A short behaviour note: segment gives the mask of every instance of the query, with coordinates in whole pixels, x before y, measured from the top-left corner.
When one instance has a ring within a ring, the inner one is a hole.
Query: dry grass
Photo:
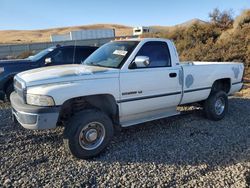
[[[132,35],[132,29],[131,27],[115,24],[97,24],[93,25],[79,26],[69,27],[55,28],[51,29],[37,30],[4,30],[0,31],[0,43],[24,43],[41,42],[45,42],[50,41],[50,35],[53,34],[64,34],[74,30],[91,29],[97,29],[95,28],[101,29],[99,28],[104,29],[108,28],[115,29],[116,36],[121,36]]]
[[[26,43],[41,42],[45,42],[50,41],[50,35],[53,34],[64,34],[74,30],[93,29],[104,29],[108,28],[115,29],[116,36],[129,36],[133,34],[132,28],[133,27],[116,24],[96,24],[92,25],[76,26],[70,27],[54,28],[50,29],[38,30],[0,30],[0,44],[3,43],[7,43],[11,44],[18,43]],[[192,19],[192,20],[173,26],[149,26],[153,28],[154,28],[155,31],[165,32],[169,31],[173,31],[178,28],[185,27],[189,27],[195,23],[205,24],[206,22],[203,21],[198,19]]]
[[[234,94],[235,96],[242,97],[250,97],[250,83],[244,83],[243,89],[240,91]]]

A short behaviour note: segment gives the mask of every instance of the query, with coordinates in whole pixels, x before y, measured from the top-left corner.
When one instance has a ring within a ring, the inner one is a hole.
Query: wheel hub
[[[81,131],[79,135],[79,143],[82,148],[87,150],[91,150],[95,149],[101,145],[105,137],[105,129],[103,124],[99,122],[90,122],[90,123],[84,126]]]
[[[216,100],[215,105],[215,111],[217,115],[221,115],[224,111],[225,107],[225,102],[223,98],[220,98]]]
[[[96,140],[98,135],[97,131],[95,130],[97,129],[91,129],[87,131],[86,134],[86,140],[90,142],[92,142]]]

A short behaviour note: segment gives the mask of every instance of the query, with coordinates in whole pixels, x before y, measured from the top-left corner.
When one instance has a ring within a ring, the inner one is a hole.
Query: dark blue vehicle
[[[6,95],[8,101],[10,95],[14,89],[13,86],[13,78],[17,73],[28,70],[42,67],[47,66],[59,65],[66,64],[79,64],[84,61],[87,57],[97,49],[97,47],[85,46],[59,46],[55,47],[51,47],[42,51],[37,54],[26,59],[12,60],[4,60],[0,61],[0,100],[4,100]]]

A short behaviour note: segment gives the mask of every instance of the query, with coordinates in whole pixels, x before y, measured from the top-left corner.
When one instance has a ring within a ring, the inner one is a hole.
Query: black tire
[[[204,105],[204,110],[207,117],[209,119],[216,121],[220,120],[224,118],[228,110],[228,98],[227,94],[223,91],[217,91],[219,92],[212,93],[205,102]],[[219,105],[220,104],[222,105]],[[225,107],[222,107],[223,106]]]
[[[10,101],[10,97],[11,93],[15,90],[14,89],[13,83],[9,83],[11,84],[7,86],[9,87],[6,88],[6,96],[8,103]]]
[[[76,157],[81,159],[85,159],[90,158],[96,156],[102,152],[104,150],[111,140],[113,136],[114,132],[114,130],[112,122],[108,116],[104,113],[100,111],[96,110],[87,110],[80,112],[75,115],[71,118],[67,124],[67,125],[64,130],[64,143],[66,151],[72,154]],[[91,149],[89,149],[92,145],[92,142],[90,142],[88,142],[87,138],[87,134],[90,135],[89,132],[95,129],[97,135],[96,142],[102,140],[102,141],[98,147]],[[98,127],[101,127],[99,131],[97,128],[88,128],[94,125]],[[102,133],[103,126],[104,128],[104,136],[100,133]],[[89,147],[87,150],[88,143],[89,143]],[[100,138],[102,137],[103,139]]]

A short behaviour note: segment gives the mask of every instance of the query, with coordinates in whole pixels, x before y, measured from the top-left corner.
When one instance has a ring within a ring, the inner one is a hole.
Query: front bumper
[[[4,101],[5,97],[5,92],[4,91],[0,91],[0,100],[3,101]]]
[[[60,110],[60,107],[42,107],[24,104],[20,97],[16,94],[18,93],[13,92],[10,97],[10,99],[12,107],[12,114],[13,118],[17,120],[24,128],[29,129],[48,129],[55,128],[57,124],[58,119]]]

